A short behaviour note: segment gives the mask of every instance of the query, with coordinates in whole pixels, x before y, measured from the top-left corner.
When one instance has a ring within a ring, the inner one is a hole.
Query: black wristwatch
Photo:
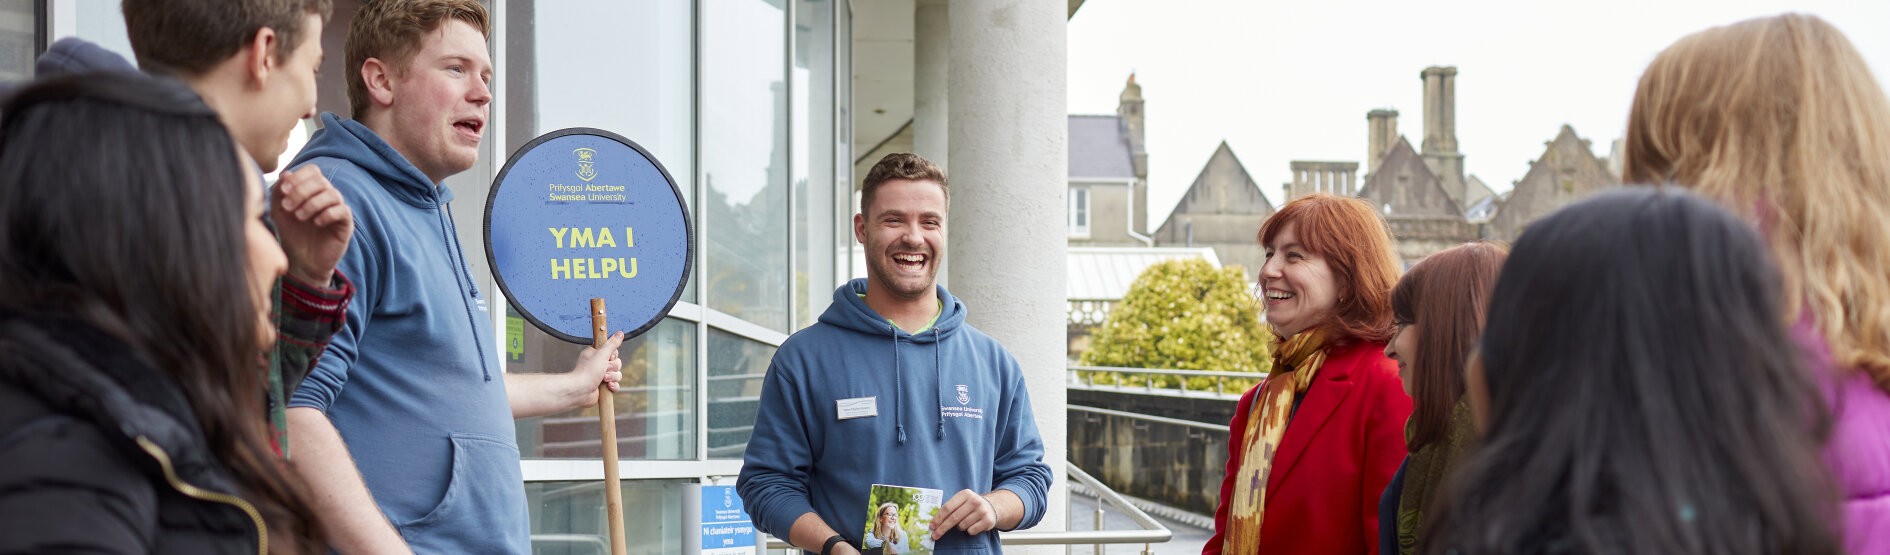
[[[819,555],[831,555],[832,549],[836,544],[842,543],[846,540],[843,536],[836,534],[827,539]]]

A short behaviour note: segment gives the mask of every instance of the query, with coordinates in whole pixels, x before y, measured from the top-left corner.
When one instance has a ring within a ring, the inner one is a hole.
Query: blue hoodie
[[[486,302],[468,270],[447,204],[453,198],[449,189],[435,184],[376,134],[359,123],[324,112],[323,125],[290,166],[317,165],[342,194],[356,217],[356,230],[338,268],[357,288],[343,327],[292,398],[289,406],[322,409],[341,433],[376,503],[417,553],[529,552],[529,522],[514,428]]]
[[[856,279],[836,290],[833,302],[816,324],[793,335],[775,353],[767,375],[752,436],[737,487],[760,530],[785,539],[795,519],[811,511],[857,546],[869,517],[868,494],[872,483],[939,489],[947,499],[964,488],[980,493],[1006,488],[1022,498],[1025,514],[1018,528],[1033,526],[1043,517],[1052,472],[1042,460],[1044,453],[1019,365],[1002,345],[965,322],[965,305],[938,286],[942,309],[934,326],[915,335],[899,329],[864,303],[867,279]],[[937,552],[995,553],[1001,551],[994,531],[972,537],[954,529],[936,543]],[[837,400],[876,397],[877,416],[838,420]]]

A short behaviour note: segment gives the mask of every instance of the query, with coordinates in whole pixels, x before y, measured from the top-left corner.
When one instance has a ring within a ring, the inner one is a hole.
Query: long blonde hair
[[[874,514],[873,523],[873,533],[882,540],[894,543],[902,543],[905,535],[899,524],[899,509],[895,503],[887,502],[879,505]],[[894,524],[889,528],[881,522],[881,518],[888,509],[892,509]]]
[[[1805,306],[1840,364],[1866,371],[1880,389],[1890,389],[1890,266],[1890,101],[1851,42],[1835,27],[1813,15],[1785,14],[1708,29],[1681,39],[1656,57],[1641,78],[1629,119],[1622,179],[1631,183],[1672,183],[1693,187],[1753,221],[1766,233],[1783,271],[1788,318]]]

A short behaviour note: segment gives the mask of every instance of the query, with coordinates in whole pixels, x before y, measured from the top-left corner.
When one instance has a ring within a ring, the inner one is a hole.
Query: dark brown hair
[[[1326,258],[1337,284],[1339,299],[1328,321],[1316,325],[1325,327],[1335,341],[1361,340],[1375,342],[1384,342],[1393,334],[1389,295],[1399,276],[1401,265],[1393,249],[1391,236],[1383,220],[1364,200],[1316,192],[1289,202],[1263,224],[1258,237],[1263,248],[1287,225],[1294,225],[1299,243],[1309,252]]]
[[[939,185],[949,203],[950,195],[947,177],[943,169],[922,157],[911,153],[895,153],[887,155],[874,165],[862,182],[860,212],[864,215],[872,203],[878,187],[888,181],[898,179],[935,182]]]
[[[419,51],[426,35],[439,29],[448,20],[459,20],[471,25],[489,39],[491,31],[487,10],[477,0],[377,0],[364,6],[352,20],[344,49],[347,92],[352,118],[359,119],[365,116],[370,100],[361,70],[367,59],[376,58],[387,64],[393,72],[404,75],[409,68],[412,56]]]
[[[273,29],[279,38],[275,55],[279,57],[298,48],[303,40],[321,40],[304,36],[303,21],[309,14],[319,15],[325,25],[332,12],[331,0],[124,0],[121,5],[128,37],[139,65],[147,71],[173,73],[187,77],[200,76],[237,53],[264,28]]]
[[[252,171],[218,117],[195,93],[177,80],[126,71],[77,74],[36,82],[6,101],[0,123],[0,214],[0,244],[8,245],[7,256],[0,256],[0,307],[73,313],[131,345],[182,391],[217,462],[229,469],[244,498],[254,503],[266,523],[272,553],[320,553],[320,532],[302,488],[270,446],[265,424],[259,319],[245,245],[247,171]]]
[[[1398,353],[1410,368],[1413,431],[1408,442],[1413,453],[1430,442],[1445,437],[1453,409],[1465,392],[1464,367],[1479,338],[1487,308],[1489,294],[1508,252],[1499,245],[1480,241],[1460,245],[1432,254],[1414,265],[1399,281],[1391,293],[1392,312],[1399,324],[1416,325],[1416,353]]]

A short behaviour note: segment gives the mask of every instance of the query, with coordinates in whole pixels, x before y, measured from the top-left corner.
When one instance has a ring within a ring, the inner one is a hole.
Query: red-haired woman
[[[1508,254],[1501,246],[1475,241],[1429,255],[1410,269],[1394,288],[1391,297],[1396,332],[1383,354],[1397,362],[1400,378],[1414,405],[1405,436],[1410,452],[1381,499],[1379,509],[1381,553],[1416,554],[1431,500],[1441,492],[1443,484],[1475,444],[1475,422],[1465,395],[1464,369],[1481,333],[1490,291]]]
[[[1243,395],[1230,426],[1229,453],[1214,530],[1203,554],[1306,553],[1378,553],[1378,507],[1381,494],[1407,452],[1403,429],[1412,408],[1392,362],[1382,352],[1393,332],[1390,295],[1400,269],[1386,225],[1366,202],[1353,198],[1314,194],[1290,202],[1263,224],[1259,237],[1267,257],[1258,279],[1265,296],[1265,315],[1275,334],[1270,377]]]

